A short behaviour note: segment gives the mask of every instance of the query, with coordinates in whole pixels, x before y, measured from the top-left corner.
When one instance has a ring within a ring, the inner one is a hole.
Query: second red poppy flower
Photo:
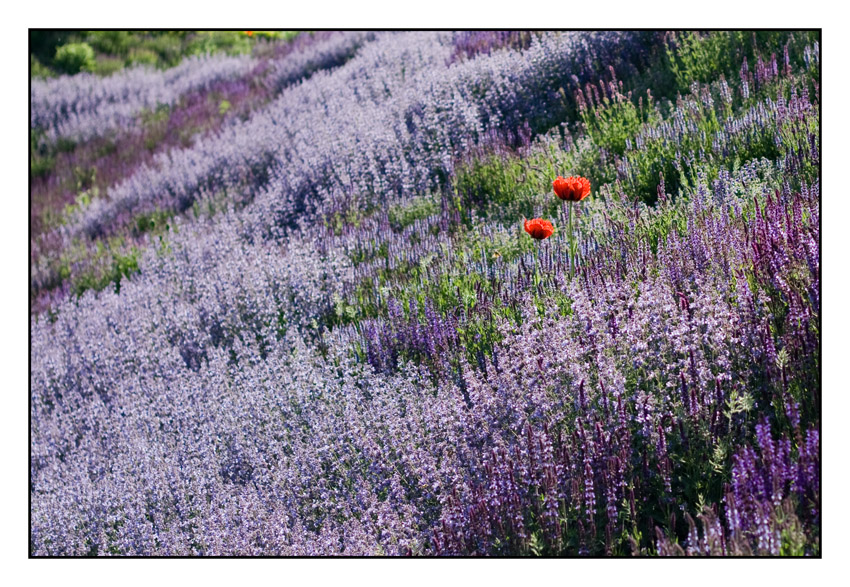
[[[534,219],[524,221],[524,229],[533,239],[542,240],[548,238],[554,233],[554,226],[547,220],[536,218]]]

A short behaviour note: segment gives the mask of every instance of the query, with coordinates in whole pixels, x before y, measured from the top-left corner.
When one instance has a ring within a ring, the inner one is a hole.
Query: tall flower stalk
[[[553,182],[553,188],[556,195],[562,200],[569,202],[568,215],[569,255],[569,271],[571,279],[574,273],[574,259],[577,253],[577,249],[572,228],[572,211],[573,203],[580,201],[587,197],[590,193],[590,184],[589,180],[583,177],[575,177],[571,176],[566,178],[559,176]]]
[[[573,202],[570,200],[568,207],[568,224],[569,246],[569,267],[570,279],[573,275],[573,262],[576,252],[575,242],[572,227],[572,214]]]
[[[554,232],[554,226],[547,220],[536,218],[531,220],[524,220],[524,229],[530,236],[536,240],[544,240],[550,237]],[[538,247],[537,252],[537,257],[535,262],[534,283],[535,289],[539,286],[540,280],[539,272],[540,258],[540,250]]]

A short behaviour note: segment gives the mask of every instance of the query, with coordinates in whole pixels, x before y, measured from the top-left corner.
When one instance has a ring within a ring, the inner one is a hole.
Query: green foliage
[[[522,183],[519,174],[522,168],[514,161],[504,156],[494,155],[487,157],[473,160],[460,168],[456,176],[454,186],[457,193],[463,196],[463,207],[473,207],[485,210],[492,206],[502,206],[510,204],[518,197],[518,184]]]
[[[112,286],[117,293],[120,289],[122,279],[128,278],[139,271],[138,263],[141,253],[135,246],[128,246],[124,238],[116,237],[105,242],[99,241],[92,247],[82,242],[75,243],[65,251],[59,260],[58,277],[62,280],[70,280],[71,290],[78,297],[89,290],[99,291]]]
[[[339,211],[325,217],[323,221],[325,226],[333,230],[336,235],[341,234],[344,226],[348,225],[358,227],[363,219],[371,215],[374,212],[370,210],[363,210],[355,206],[351,206],[345,211]]]
[[[612,173],[608,166],[599,162],[599,150],[590,140],[582,140],[579,146],[574,145],[566,150],[555,148],[534,150],[524,155],[504,153],[477,158],[458,166],[453,184],[453,191],[457,194],[455,202],[467,227],[472,227],[471,210],[476,216],[519,226],[523,217],[528,218],[540,216],[547,218],[555,218],[563,207],[562,202],[553,196],[552,180],[559,175],[582,175],[590,179],[594,194],[598,186],[612,179]]]
[[[809,541],[799,519],[796,515],[794,505],[790,499],[785,499],[787,500],[775,508],[777,515],[777,522],[781,529],[780,556],[788,556],[801,557],[806,555],[807,546]],[[817,538],[815,539],[814,550],[815,555],[819,549]]]
[[[669,68],[674,78],[678,91],[686,91],[694,81],[706,83],[716,79],[719,73],[731,73],[735,67],[740,67],[741,57],[738,50],[743,44],[744,32],[717,31],[704,34],[697,32],[683,31],[671,33],[668,38],[666,52]]]
[[[169,31],[165,34],[152,35],[144,44],[144,47],[158,56],[160,67],[172,67],[180,63],[185,55],[185,47],[189,34],[183,31]]]
[[[145,109],[138,115],[144,125],[151,127],[167,121],[170,114],[170,107],[166,104],[158,104],[156,108],[152,109]]]
[[[99,195],[99,189],[96,187],[92,187],[90,191],[84,190],[78,193],[73,204],[66,204],[64,210],[63,218],[68,219],[87,206],[91,203],[92,198],[97,198]]]
[[[31,177],[45,177],[51,173],[55,164],[55,160],[51,157],[40,157],[35,154],[31,154],[30,163],[30,171]]]
[[[70,43],[57,48],[55,57],[53,62],[56,67],[63,72],[69,74],[74,74],[84,71],[92,71],[95,67],[95,55],[94,50],[88,43]]]
[[[431,196],[421,196],[412,198],[405,203],[391,206],[388,212],[389,221],[394,230],[400,231],[411,225],[417,220],[424,219],[437,213],[439,209],[437,201]]]
[[[546,195],[551,192],[551,179],[558,175],[581,175],[590,179],[594,196],[623,194],[629,199],[653,205],[658,197],[659,184],[663,183],[665,193],[677,196],[680,190],[715,180],[722,170],[732,170],[750,161],[763,159],[776,161],[791,153],[809,153],[812,147],[801,139],[807,135],[787,123],[774,132],[762,129],[731,139],[729,147],[719,152],[713,148],[713,142],[730,116],[741,117],[760,100],[782,96],[788,99],[794,86],[799,94],[803,86],[813,91],[812,72],[806,71],[787,77],[783,76],[750,91],[750,98],[746,101],[735,88],[736,72],[744,55],[755,53],[754,45],[784,49],[785,44],[798,45],[809,36],[770,33],[752,40],[747,35],[722,32],[709,34],[683,33],[668,41],[669,59],[660,63],[669,67],[668,73],[687,81],[688,93],[674,104],[656,101],[648,94],[639,96],[617,90],[597,104],[578,110],[584,136],[575,140],[567,133],[550,131],[547,136],[547,148],[534,148],[523,156],[502,153],[473,158],[458,167],[452,185],[459,200],[457,204],[467,226],[470,209],[487,218],[508,220],[534,215],[552,216],[558,209]],[[653,129],[671,122],[679,109],[696,127],[685,129],[678,143],[659,136]],[[809,183],[817,177],[818,166],[805,157],[803,175]],[[813,133],[818,132],[819,114],[817,108],[801,123]],[[731,102],[724,99],[720,82],[722,74],[718,68],[725,69],[729,75]],[[734,48],[733,57],[717,55],[727,46]],[[690,90],[695,77],[709,82]],[[792,55],[792,64],[801,60],[802,48]]]
[[[48,176],[53,169],[55,164],[55,159],[53,153],[41,141],[43,134],[42,132],[30,129],[30,176],[33,178]]]
[[[46,66],[51,64],[56,52],[57,47],[64,44],[75,40],[79,40],[79,36],[72,32],[49,30],[31,30],[29,32],[29,41],[30,55]],[[51,75],[55,75],[56,71],[51,71]]]
[[[660,115],[654,108],[651,94],[647,95],[647,101],[641,100],[638,105],[631,99],[631,95],[624,95],[617,91],[612,98],[602,97],[602,103],[595,109],[580,109],[580,116],[587,133],[597,145],[615,153],[622,155],[626,149],[627,141],[632,138],[644,124],[656,124],[660,119]]]
[[[551,191],[551,181],[536,170],[531,163],[511,154],[497,154],[474,159],[458,167],[453,182],[453,190],[456,195],[454,203],[468,228],[472,226],[469,212],[474,210],[476,214],[484,217],[508,220],[526,217],[530,218],[535,216],[535,206],[545,201],[540,195]]]
[[[245,35],[241,32],[229,31],[198,31],[192,38],[185,50],[186,54],[193,55],[206,54],[210,54],[222,52],[229,54],[238,54],[249,53],[252,45],[250,38]]]
[[[87,71],[102,75],[110,75],[128,66],[145,65],[160,68],[176,67],[186,56],[215,53],[242,54],[250,52],[259,38],[268,43],[290,42],[301,31],[253,31],[253,36],[249,37],[242,31],[45,31],[30,31],[31,57],[31,77],[47,77],[60,73],[76,73],[80,71]]]
[[[122,278],[126,278],[139,271],[138,262],[139,251],[134,247],[126,254],[116,254],[113,259],[111,277],[111,281],[115,283],[116,294],[120,289],[120,283]]]
[[[89,167],[75,166],[73,172],[77,190],[87,190],[91,188],[95,185],[97,174],[97,167]]]
[[[690,119],[696,123],[696,128],[683,133],[677,145],[662,137],[652,138],[648,132],[642,133],[642,144],[626,149],[622,156],[626,172],[621,181],[626,192],[633,198],[650,204],[656,201],[658,184],[663,180],[666,192],[675,195],[685,186],[696,187],[702,177],[704,181],[716,179],[721,170],[731,170],[750,161],[764,159],[776,162],[789,152],[809,152],[811,146],[791,137],[806,136],[798,131],[792,134],[788,128],[780,127],[775,130],[757,130],[746,136],[738,136],[729,139],[730,144],[720,153],[713,149],[714,138],[723,128],[722,120],[729,116],[743,116],[749,107],[740,100],[731,106],[724,104],[715,87],[697,89],[713,93],[714,107],[706,107],[697,95],[687,95],[677,108],[688,110]],[[777,90],[787,97],[791,92],[782,92],[781,86],[788,82],[779,82],[752,93],[759,99],[772,96],[775,100]],[[818,125],[818,113],[816,108],[803,123],[816,132]],[[810,180],[817,176],[817,168],[811,165],[804,171]],[[648,122],[641,125],[641,130],[650,129],[654,123]],[[776,141],[776,133],[785,140]]]
[[[144,65],[155,66],[159,64],[159,56],[152,50],[145,48],[132,48],[130,51],[124,63],[129,66],[138,65]]]
[[[113,55],[125,55],[131,46],[135,44],[134,40],[135,34],[127,31],[90,31],[87,36],[88,41],[98,52]]]
[[[98,75],[105,76],[111,75],[121,70],[126,65],[122,59],[109,57],[108,56],[98,55],[95,63],[92,72]]]
[[[152,109],[146,109],[138,114],[139,119],[145,128],[145,148],[152,151],[156,149],[166,134],[168,129],[167,125],[171,112],[171,108],[165,104],[158,104],[156,108]]]
[[[817,31],[779,31],[761,30],[759,31],[714,31],[705,33],[685,31],[670,33],[666,41],[665,65],[674,79],[677,92],[686,91],[693,82],[707,83],[724,75],[733,84],[737,78],[744,58],[748,58],[750,69],[755,64],[754,60],[759,56],[767,62],[774,53],[781,60],[786,45],[792,57],[792,65],[799,67],[803,64],[803,48],[818,39]]]
[[[118,236],[92,242],[85,240],[75,240],[51,263],[57,279],[56,287],[64,281],[69,281],[72,292],[78,296],[91,289],[99,291],[111,286],[116,292],[120,289],[122,280],[128,278],[138,272],[141,251],[124,236]],[[155,210],[150,212],[137,215],[130,224],[129,235],[137,238],[147,234],[153,237],[149,242],[158,244],[156,250],[162,255],[169,254],[170,248],[167,239],[163,238],[168,232],[177,228],[168,221],[176,214],[172,211],[164,210]],[[98,197],[98,189],[95,187],[88,191],[83,191],[76,196],[74,204],[65,206],[64,219],[89,205],[92,199]]]
[[[89,31],[84,35],[88,42],[100,53],[112,62],[119,62],[126,66],[140,64],[161,67],[170,67],[178,64],[184,55],[187,33],[180,31]]]
[[[302,31],[249,31],[253,34],[247,35],[248,31],[242,31],[241,34],[258,39],[278,40],[289,41],[295,38]]]
[[[140,214],[135,217],[132,230],[134,235],[137,236],[153,231],[161,229],[167,229],[168,225],[168,220],[174,216],[174,212],[169,210],[157,210]]]
[[[50,77],[52,73],[49,68],[42,64],[34,54],[30,54],[30,73],[32,78],[45,78]]]

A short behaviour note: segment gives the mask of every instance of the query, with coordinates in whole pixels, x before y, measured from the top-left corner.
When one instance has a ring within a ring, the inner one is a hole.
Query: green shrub
[[[121,70],[124,66],[124,62],[123,59],[104,56],[98,56],[94,66],[92,72],[98,75],[107,76]]]
[[[35,153],[31,154],[31,155],[31,166],[30,170],[32,178],[39,177],[45,177],[50,174],[55,164],[55,160],[52,156],[42,157]]]
[[[276,43],[290,41],[302,31],[252,31],[251,38],[243,31],[30,31],[31,76],[37,78],[50,77],[58,72],[72,74],[82,71],[88,71],[101,75],[110,75],[126,66],[148,65],[160,68],[176,67],[186,56],[217,53],[240,54],[248,53],[259,46],[258,40],[271,51]]]
[[[134,225],[132,229],[135,236],[160,229],[165,229],[168,220],[174,216],[173,211],[163,210],[157,210],[152,212],[139,214],[135,219]]]
[[[116,254],[113,259],[112,271],[110,277],[115,286],[116,294],[120,289],[120,283],[122,278],[127,278],[139,271],[138,260],[140,253],[134,246],[126,255]]]
[[[432,197],[426,196],[422,196],[413,198],[403,204],[392,206],[389,210],[388,215],[391,226],[396,230],[400,231],[411,225],[417,220],[426,218],[438,212],[439,208],[438,204]]]
[[[139,271],[138,259],[141,255],[139,250],[135,247],[127,247],[123,237],[109,240],[105,245],[99,241],[93,251],[87,250],[85,246],[78,245],[65,253],[60,261],[59,274],[62,279],[70,279],[72,290],[78,297],[89,290],[100,291],[108,287],[112,286],[117,294],[120,290],[122,279],[126,279]],[[74,268],[82,261],[82,269]]]
[[[250,53],[252,44],[250,38],[240,32],[226,31],[199,31],[196,36],[191,39],[185,53],[190,55],[211,54],[222,52],[233,54]]]
[[[167,33],[158,35],[146,41],[144,46],[149,50],[157,54],[161,63],[169,67],[179,64],[183,56],[184,50],[184,34],[171,31]]]
[[[70,43],[57,48],[54,60],[54,65],[63,72],[69,74],[74,74],[84,71],[92,71],[95,67],[95,55],[94,50],[88,43]]]
[[[159,61],[158,55],[154,52],[145,48],[135,48],[130,50],[129,54],[125,61],[126,65],[145,65],[156,66]]]
[[[30,59],[30,73],[31,77],[36,78],[45,78],[53,76],[53,72],[39,61],[35,56],[31,54]]]
[[[464,222],[468,222],[468,210],[475,210],[477,214],[495,219],[514,218],[525,216],[531,217],[535,201],[540,193],[548,191],[547,183],[530,170],[530,164],[516,155],[499,154],[473,160],[459,167],[454,179],[453,186],[458,199],[455,203],[461,213]]]
[[[631,95],[623,95],[617,90],[612,98],[602,97],[602,103],[591,109],[587,108],[580,108],[580,116],[588,135],[592,138],[595,144],[617,154],[621,155],[626,151],[627,140],[635,136],[645,123],[653,124],[659,121],[660,117],[654,107],[651,94],[646,95],[645,100],[641,97],[640,101],[632,99]]]
[[[818,31],[798,31],[794,32],[763,30],[759,31],[716,31],[705,33],[684,31],[670,34],[667,38],[666,47],[666,67],[673,76],[678,91],[685,92],[694,81],[706,83],[724,76],[728,79],[729,83],[735,85],[744,57],[748,59],[750,67],[753,67],[758,56],[768,62],[773,53],[781,60],[786,46],[789,48],[792,65],[797,68],[803,66],[803,51],[806,46],[818,40]]]
[[[679,91],[686,91],[692,82],[696,81],[704,83],[717,79],[719,73],[728,73],[740,65],[740,58],[734,49],[742,44],[744,32],[717,31],[706,34],[695,32],[687,32],[671,33],[667,43],[667,56],[669,67],[675,78]]]
[[[87,40],[98,52],[115,56],[123,56],[127,54],[130,47],[133,43],[135,33],[131,33],[127,31],[89,31]]]

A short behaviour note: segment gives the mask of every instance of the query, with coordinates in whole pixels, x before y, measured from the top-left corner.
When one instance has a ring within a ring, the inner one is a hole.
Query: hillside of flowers
[[[128,67],[105,76],[86,72],[30,81],[30,555],[35,556],[330,556],[821,556],[820,195],[820,52],[818,31],[760,31],[454,32],[318,32],[256,43],[247,53],[189,55],[172,68]]]

